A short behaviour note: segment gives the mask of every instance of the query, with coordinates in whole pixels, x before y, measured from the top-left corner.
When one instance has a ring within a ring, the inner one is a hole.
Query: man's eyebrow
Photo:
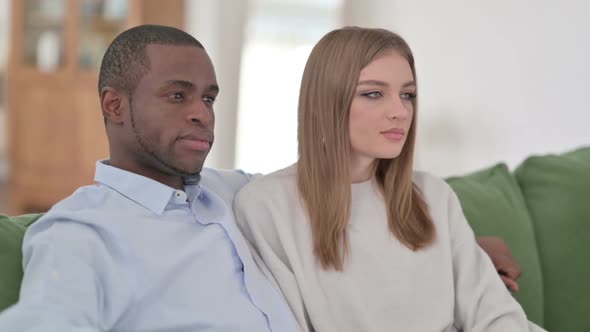
[[[169,80],[165,82],[166,87],[167,86],[177,86],[188,89],[194,89],[195,87],[195,86],[192,82],[184,80]]]
[[[214,93],[218,93],[219,91],[220,90],[218,85],[216,84],[212,84],[208,86],[207,91],[214,92]]]
[[[167,86],[178,86],[187,89],[195,89],[195,84],[189,81],[183,80],[169,80],[165,82],[166,87]],[[219,86],[216,84],[211,84],[205,89],[209,92],[219,93]]]

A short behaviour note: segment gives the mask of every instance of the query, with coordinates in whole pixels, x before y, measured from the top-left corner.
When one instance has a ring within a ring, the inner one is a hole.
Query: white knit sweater
[[[429,207],[436,229],[436,241],[426,248],[415,252],[402,245],[389,231],[383,199],[372,180],[352,185],[352,207],[348,231],[350,248],[343,272],[322,269],[314,256],[309,220],[299,198],[296,183],[296,165],[257,179],[242,189],[234,201],[234,208],[239,226],[250,243],[254,256],[263,271],[281,290],[303,331],[368,332],[399,331],[409,332],[472,331],[502,332],[543,330],[528,323],[522,308],[513,298],[500,279],[490,259],[477,244],[472,230],[466,221],[456,195],[444,181],[424,173],[415,172],[413,181],[420,189]]]

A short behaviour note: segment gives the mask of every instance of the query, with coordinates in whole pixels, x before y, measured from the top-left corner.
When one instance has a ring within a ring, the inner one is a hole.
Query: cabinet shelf
[[[105,50],[116,35],[125,29],[140,24],[161,24],[183,28],[184,0],[167,0],[164,7],[161,0],[123,0],[126,4],[110,15],[104,16],[104,6],[108,0],[12,0],[11,54],[9,60],[7,83],[8,138],[10,167],[11,209],[17,213],[46,210],[80,186],[92,183],[96,160],[108,158],[108,146],[99,102],[96,89],[99,65]],[[58,63],[51,72],[40,70],[39,63],[46,61],[45,65]],[[46,44],[39,49],[43,33]],[[48,54],[53,58],[38,59]]]

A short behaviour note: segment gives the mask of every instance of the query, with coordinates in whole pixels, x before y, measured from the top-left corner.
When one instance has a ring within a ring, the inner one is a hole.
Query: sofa
[[[514,294],[531,320],[551,332],[590,332],[590,146],[559,155],[531,156],[524,161],[511,173],[505,164],[498,164],[472,174],[446,179],[458,196],[467,219],[477,235],[493,235],[503,238],[520,264],[523,272],[519,282],[520,290]]]
[[[458,196],[465,214],[475,233],[480,236],[499,236],[507,243],[522,269],[523,274],[519,280],[520,290],[513,295],[522,306],[530,320],[552,332],[590,332],[590,146],[559,155],[532,156],[528,158],[512,172],[502,163],[465,175],[446,179]],[[12,217],[0,216],[0,311],[17,301],[20,283],[22,278],[21,251],[22,238],[27,227],[39,218],[41,214],[31,214]]]

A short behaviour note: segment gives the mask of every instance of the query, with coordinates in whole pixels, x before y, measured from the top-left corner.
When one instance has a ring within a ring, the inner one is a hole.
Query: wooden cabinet
[[[182,28],[184,24],[184,0],[17,0],[12,0],[11,52],[8,69],[7,122],[10,165],[10,184],[11,210],[16,213],[44,211],[79,187],[93,182],[95,162],[100,159],[108,158],[108,147],[98,94],[98,69],[105,50],[116,35],[127,28],[141,24],[162,24]]]

